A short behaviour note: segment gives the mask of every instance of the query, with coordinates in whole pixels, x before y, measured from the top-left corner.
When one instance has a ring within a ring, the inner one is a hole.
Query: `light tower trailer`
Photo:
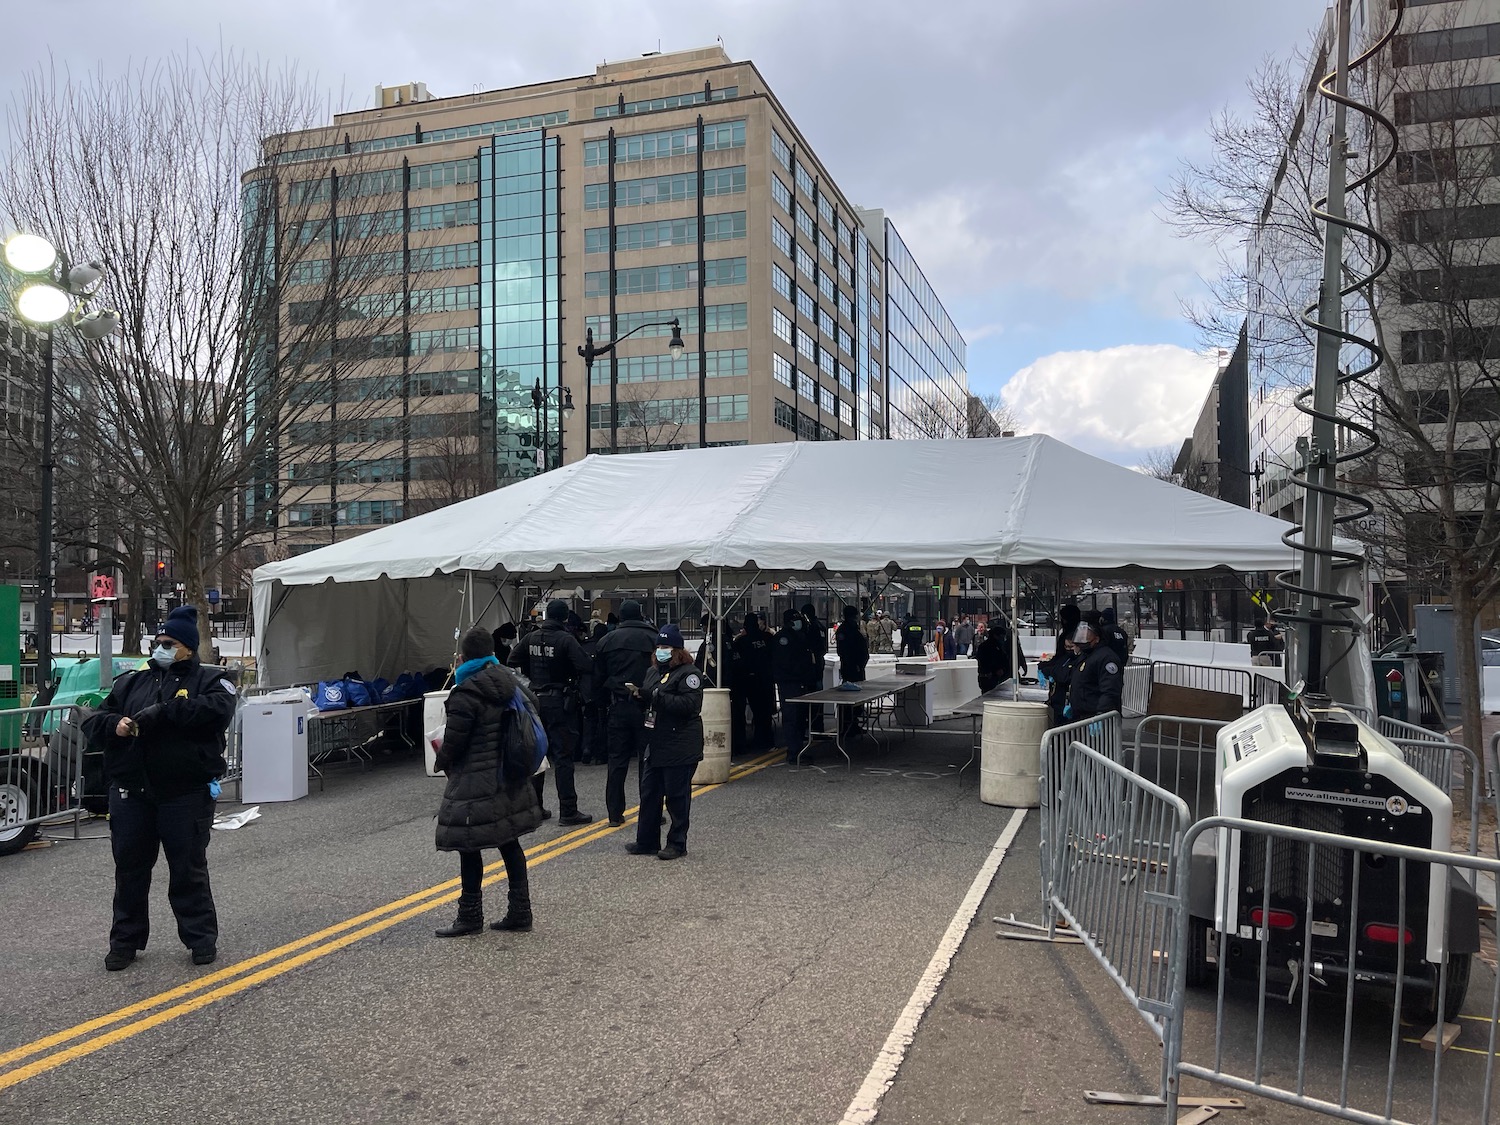
[[[1456,868],[1406,862],[1403,913],[1402,863],[1375,852],[1358,852],[1358,883],[1354,871],[1359,840],[1450,851],[1453,807],[1449,795],[1410,766],[1396,746],[1327,697],[1305,696],[1290,703],[1262,707],[1225,726],[1218,734],[1215,794],[1219,815],[1348,836],[1347,848],[1316,847],[1310,867],[1307,842],[1221,830],[1203,836],[1192,860],[1188,978],[1190,985],[1212,980],[1211,948],[1233,978],[1259,980],[1263,942],[1268,978],[1293,986],[1309,961],[1302,987],[1343,991],[1347,981],[1395,992],[1400,979],[1402,1015],[1417,1021],[1436,1021],[1440,965],[1449,965],[1442,1020],[1455,1020],[1467,992],[1473,955],[1480,950],[1479,903],[1474,889]],[[1352,965],[1350,927],[1356,930]]]

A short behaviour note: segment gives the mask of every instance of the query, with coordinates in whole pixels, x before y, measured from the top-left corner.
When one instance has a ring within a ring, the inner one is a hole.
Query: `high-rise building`
[[[35,491],[38,480],[37,468],[29,454],[40,448],[40,411],[43,364],[42,335],[15,316],[11,310],[0,305],[0,471],[11,485],[0,498],[0,583],[35,577],[35,551],[27,548],[36,540]],[[0,265],[0,282],[14,292],[15,281]]]
[[[287,428],[250,499],[248,515],[299,549],[579,459],[588,454],[796,440],[841,440],[908,435],[907,419],[965,404],[964,343],[891,223],[854,205],[753,65],[713,47],[604,64],[582,77],[437,100],[423,84],[377,89],[377,108],[339,115],[329,126],[271,140],[267,165],[246,175],[247,192],[265,193],[273,178],[282,211],[276,238],[330,243],[279,279],[278,326],[266,330],[265,377],[305,383],[316,408]],[[277,336],[281,325],[337,317],[333,343],[300,353]],[[586,368],[578,350],[590,332],[596,347],[621,341]],[[301,283],[345,285],[330,301],[298,291]],[[331,355],[345,359],[334,389],[320,372]],[[383,237],[380,249],[364,250],[350,235]],[[674,320],[681,328],[683,355],[668,348]],[[899,374],[900,393],[887,400],[887,370]],[[341,262],[367,267],[351,283]]]

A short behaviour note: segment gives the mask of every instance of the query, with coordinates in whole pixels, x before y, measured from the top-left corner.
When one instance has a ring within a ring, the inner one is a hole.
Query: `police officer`
[[[840,663],[840,678],[842,683],[864,683],[869,656],[869,647],[861,626],[859,611],[855,606],[845,606],[844,619],[836,632],[836,647]],[[844,725],[841,731],[842,738],[848,739],[862,733],[863,705],[843,708]]]
[[[105,964],[108,971],[124,970],[147,945],[149,930],[149,890],[158,852],[165,852],[169,873],[168,897],[182,943],[190,950],[195,966],[215,961],[219,933],[206,856],[219,778],[226,770],[225,735],[235,711],[235,689],[221,669],[202,666],[196,651],[200,640],[195,607],[173,609],[155,638],[148,667],[119,678],[98,710],[85,721],[85,732],[94,746],[102,749],[108,781],[111,843],[115,867],[114,917]]]
[[[538,700],[541,717],[548,739],[548,752],[559,800],[559,823],[566,826],[592,822],[592,816],[579,811],[574,780],[574,758],[580,735],[580,682],[592,671],[589,659],[567,625],[568,605],[564,600],[554,599],[547,604],[543,626],[521,639],[516,662],[529,680]],[[533,780],[541,800],[546,773],[541,773]],[[543,818],[551,814],[544,807]]]
[[[1252,665],[1273,666],[1280,662],[1280,655],[1285,648],[1280,631],[1268,614],[1258,622],[1256,628],[1251,631],[1247,638],[1249,642]]]
[[[1128,663],[1131,644],[1129,635],[1117,622],[1115,609],[1111,606],[1105,606],[1099,613],[1099,631],[1100,643],[1115,651],[1121,664]]]
[[[609,707],[606,731],[607,756],[606,803],[610,825],[617,826],[624,824],[626,782],[632,758],[643,757],[646,745],[645,704],[630,690],[643,684],[652,664],[657,641],[657,630],[643,620],[640,602],[627,599],[621,606],[619,625],[600,641],[596,653],[596,677]]]
[[[912,613],[908,613],[904,620],[901,631],[902,635],[903,655],[910,657],[921,657],[925,655],[925,629]]]
[[[692,782],[697,763],[703,759],[704,735],[701,717],[703,680],[685,647],[679,627],[672,623],[661,629],[654,652],[654,664],[637,690],[654,714],[641,781],[641,800],[636,840],[625,848],[634,855],[655,854],[659,860],[673,860],[685,856],[689,826]],[[663,806],[671,819],[665,847],[659,847]]]
[[[808,705],[788,702],[793,698],[806,693],[810,651],[806,623],[796,610],[788,609],[783,616],[783,626],[776,635],[772,647],[772,659],[775,684],[781,700],[782,730],[789,764],[793,763],[806,743]]]
[[[759,614],[752,612],[746,614],[744,630],[735,639],[733,646],[734,660],[731,669],[731,753],[743,751],[745,744],[745,707],[749,707],[753,724],[750,749],[760,751],[775,745],[772,724],[775,697],[771,636],[761,628]]]
[[[808,662],[804,687],[808,693],[824,690],[825,658],[829,648],[828,628],[819,617],[813,604],[809,602],[800,607],[800,612],[808,633]],[[820,733],[824,732],[825,710],[821,704],[811,707],[810,724],[812,730]]]
[[[1072,677],[1068,698],[1070,705],[1064,716],[1073,721],[1089,719],[1106,712],[1120,710],[1123,686],[1123,662],[1113,648],[1103,643],[1093,626],[1085,622],[1079,625],[1074,635],[1074,642],[1082,657]]]

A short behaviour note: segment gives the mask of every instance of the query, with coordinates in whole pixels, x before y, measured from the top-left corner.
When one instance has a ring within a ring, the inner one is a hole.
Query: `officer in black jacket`
[[[1114,650],[1100,641],[1099,634],[1086,622],[1079,625],[1073,640],[1083,657],[1073,674],[1069,694],[1069,710],[1066,717],[1072,721],[1089,719],[1106,712],[1120,710],[1123,690],[1123,662]]]
[[[704,680],[686,650],[679,626],[670,623],[659,632],[653,653],[653,663],[636,692],[653,713],[641,782],[641,801],[636,840],[625,848],[635,855],[655,854],[661,860],[674,860],[685,855],[690,812],[692,780],[698,762],[703,759],[704,735],[701,714]],[[665,847],[659,848],[663,804],[671,820]]]
[[[520,640],[517,662],[537,696],[541,717],[548,738],[548,752],[559,800],[559,823],[566,826],[592,822],[592,816],[579,811],[574,779],[574,757],[578,743],[581,707],[580,685],[583,678],[591,673],[591,664],[575,636],[567,627],[568,605],[564,600],[554,599],[547,604],[543,626]],[[539,800],[543,793],[546,772],[536,775],[535,784]],[[544,807],[543,818],[550,815]]]
[[[216,781],[226,770],[225,737],[236,707],[236,691],[221,669],[202,666],[196,653],[199,640],[196,609],[188,605],[171,611],[154,642],[148,668],[120,677],[99,709],[85,720],[85,731],[92,744],[103,751],[109,790],[110,831],[115,870],[114,914],[105,966],[110,972],[125,969],[147,944],[149,933],[149,889],[158,852],[165,852],[169,872],[168,897],[183,944],[191,950],[193,964],[205,965],[215,961],[219,934],[206,857],[217,792]]]
[[[750,749],[760,751],[775,745],[772,725],[775,702],[775,685],[770,634],[761,628],[759,614],[752,612],[746,614],[744,630],[735,638],[732,648],[734,659],[731,669],[731,753],[739,753],[745,749],[745,707],[749,707],[753,724]]]
[[[914,614],[908,613],[903,622],[901,631],[902,641],[902,655],[909,657],[921,657],[925,655],[925,630]]]
[[[643,620],[639,601],[627,600],[621,606],[619,626],[598,643],[595,674],[602,696],[608,698],[606,802],[610,825],[623,825],[626,805],[625,789],[631,758],[643,757],[645,748],[645,707],[631,692],[629,685],[639,686],[650,669],[657,640],[657,630]]]
[[[852,683],[864,683],[869,657],[869,646],[862,630],[858,607],[846,606],[844,610],[844,620],[836,631],[836,647],[840,665],[839,670],[841,682]],[[842,708],[844,725],[841,734],[846,739],[862,733],[863,706]]]
[[[809,693],[824,690],[825,658],[829,648],[828,628],[818,615],[814,605],[810,601],[801,607],[800,612],[808,631],[809,664],[805,689]],[[813,731],[820,733],[824,732],[825,710],[821,704],[810,707],[810,726]]]
[[[780,700],[783,738],[786,746],[788,763],[793,763],[806,743],[808,705],[788,702],[792,698],[805,694],[810,656],[807,625],[797,610],[787,609],[783,616],[783,625],[773,640],[772,655],[774,677]]]
[[[1130,636],[1117,622],[1116,611],[1112,606],[1107,606],[1100,610],[1098,631],[1101,644],[1113,650],[1117,655],[1121,664],[1128,663],[1130,648]]]

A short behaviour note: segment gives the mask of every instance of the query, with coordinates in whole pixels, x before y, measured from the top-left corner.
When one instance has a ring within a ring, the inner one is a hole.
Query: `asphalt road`
[[[432,850],[432,816],[442,787],[407,760],[332,772],[326,791],[291,805],[263,806],[262,820],[214,838],[210,853],[223,930],[219,963],[196,970],[174,937],[161,878],[152,898],[157,931],[142,961],[121,974],[102,971],[111,879],[107,840],[67,841],[0,861],[7,923],[0,926],[0,1119],[45,1122],[449,1121],[482,1115],[502,1121],[837,1123],[845,1116],[1012,814],[979,803],[964,737],[926,733],[846,772],[823,753],[815,770],[737,762],[738,778],[695,797],[689,858],[671,864],[622,852],[633,830],[545,828],[527,840],[538,928],[532,933],[437,941],[431,929],[450,920],[457,862]],[[879,1109],[880,1125],[1039,1121],[1160,1123],[1162,1110],[1089,1106],[1084,1091],[1155,1092],[1161,1047],[1084,947],[999,940],[994,915],[1039,920],[1036,818],[1025,816]],[[1484,1057],[1451,1051],[1444,1059],[1445,1121],[1476,1121]],[[1357,1091],[1373,1090],[1388,1038],[1389,1008],[1361,1006]],[[1340,1005],[1317,1005],[1312,1082],[1324,1091],[1337,1072]],[[1403,1042],[1401,1108],[1422,1109],[1433,1056]],[[1213,993],[1189,996],[1188,1058],[1212,1058]],[[1272,1007],[1274,1077],[1288,1078],[1287,1018],[1286,1006]],[[1297,1111],[1254,1100],[1229,1121],[1311,1120]],[[584,809],[602,814],[602,769],[579,771]],[[1255,991],[1237,985],[1228,996],[1233,1018],[1254,1017]],[[1466,1012],[1485,1013],[1494,977],[1480,970]],[[1467,1020],[1461,1045],[1483,1048],[1489,1027]],[[486,889],[490,917],[503,911],[504,881]],[[1235,1064],[1251,1062],[1241,1033],[1230,1045]]]

